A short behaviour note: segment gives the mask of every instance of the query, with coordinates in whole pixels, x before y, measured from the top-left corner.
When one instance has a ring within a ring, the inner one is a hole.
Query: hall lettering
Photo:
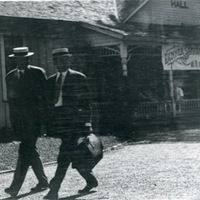
[[[184,9],[189,9],[189,8],[186,3],[186,1],[179,1],[171,0],[171,7],[173,7],[178,8],[176,7]]]

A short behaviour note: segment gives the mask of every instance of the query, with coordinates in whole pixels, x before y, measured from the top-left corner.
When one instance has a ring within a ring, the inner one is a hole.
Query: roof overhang
[[[80,25],[85,28],[96,31],[103,34],[114,37],[115,38],[119,39],[123,39],[127,34],[122,30],[111,27],[96,25],[97,24],[93,25],[88,23],[80,22]]]

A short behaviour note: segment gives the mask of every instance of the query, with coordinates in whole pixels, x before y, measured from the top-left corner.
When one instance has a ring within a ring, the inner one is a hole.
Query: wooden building
[[[43,67],[49,76],[55,72],[52,62],[51,49],[59,47],[68,47],[77,57],[74,68],[82,71],[89,77],[93,100],[95,115],[100,117],[97,120],[103,128],[124,130],[136,122],[141,122],[145,119],[151,120],[157,118],[175,118],[179,116],[190,117],[199,113],[200,107],[200,85],[199,80],[200,58],[200,38],[199,34],[200,14],[200,3],[196,0],[186,0],[182,1],[170,0],[109,0],[69,1],[32,1],[0,2],[0,84],[2,101],[0,103],[0,129],[4,130],[10,126],[9,119],[9,109],[7,103],[7,96],[5,78],[6,73],[14,67],[7,57],[12,52],[12,48],[18,46],[29,46],[30,50],[36,52],[30,63]],[[182,88],[184,95],[183,100],[176,100],[174,88],[175,84]]]

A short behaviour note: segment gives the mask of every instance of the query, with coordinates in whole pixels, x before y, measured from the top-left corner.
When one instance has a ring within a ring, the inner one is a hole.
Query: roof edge
[[[118,39],[123,39],[126,34],[122,32],[124,31],[122,30],[114,30],[114,28],[112,29],[108,27],[104,26],[93,25],[88,23],[82,22],[80,22],[80,24],[81,26],[89,29],[94,30],[100,33],[101,33],[114,37]]]
[[[146,5],[147,2],[149,2],[149,0],[146,0],[138,6],[133,12],[122,20],[122,23],[125,23],[126,22],[134,15],[145,5]]]

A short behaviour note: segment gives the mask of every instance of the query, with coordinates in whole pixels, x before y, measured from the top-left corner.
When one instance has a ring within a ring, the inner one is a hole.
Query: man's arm
[[[46,105],[47,107],[46,100],[46,91],[45,93],[46,83],[47,79],[45,70],[41,69],[38,77],[39,79],[39,87],[37,93],[38,91],[38,107],[40,116],[41,124],[45,124],[45,123],[47,116],[46,117],[47,113],[47,109]]]
[[[92,132],[92,128],[91,115],[92,111],[91,104],[91,95],[89,90],[88,81],[86,76],[84,76],[79,79],[79,80],[77,88],[78,98],[79,104],[78,102],[79,107],[78,108],[79,116],[81,123],[83,127],[82,127],[85,132],[85,135],[87,135]]]

